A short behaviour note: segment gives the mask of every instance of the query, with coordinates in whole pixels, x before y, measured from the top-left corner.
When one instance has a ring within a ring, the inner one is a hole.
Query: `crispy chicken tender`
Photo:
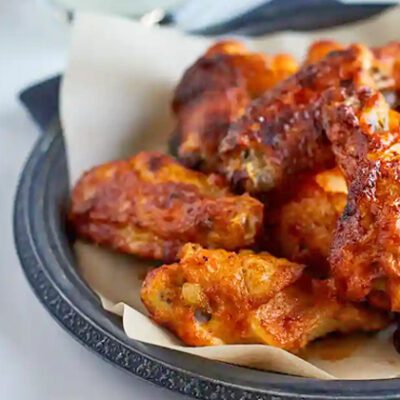
[[[292,74],[297,70],[297,64],[291,56],[283,54],[272,56],[249,52],[241,43],[234,41],[224,41],[214,45],[186,71],[176,89],[173,102],[173,108],[177,117],[177,125],[174,138],[178,145],[178,156],[187,166],[205,171],[218,171],[218,146],[226,134],[230,125],[234,121],[242,114],[252,98],[259,96],[278,82]]]
[[[356,44],[344,50],[331,53],[317,63],[305,65],[296,73],[257,99],[253,100],[244,113],[231,127],[220,147],[220,155],[222,159],[222,170],[234,187],[253,193],[267,192],[281,186],[300,174],[305,172],[325,170],[334,166],[334,158],[320,119],[320,101],[322,94],[327,88],[353,85],[357,87],[366,86],[374,88],[385,89],[394,85],[393,79],[389,79],[384,73],[386,69],[380,67],[380,62],[368,48],[362,45]]]
[[[336,300],[331,283],[312,281],[308,278],[301,276],[304,266],[271,256],[267,253],[256,254],[250,251],[242,251],[237,254],[223,250],[206,250],[197,245],[187,244],[182,249],[180,263],[165,265],[150,272],[143,283],[141,297],[152,318],[175,333],[188,345],[199,346],[242,343],[259,343],[272,345],[295,352],[304,347],[309,341],[333,331],[376,330],[386,326],[386,318],[380,313],[347,303],[343,304]]]
[[[336,89],[326,93],[326,104],[323,108],[323,118],[325,127],[338,163],[346,178],[349,188],[347,204],[336,230],[329,259],[340,293],[345,298],[355,301],[369,300],[376,305],[395,311],[400,311],[400,134],[400,115],[390,110],[389,106],[380,93],[365,89],[357,91],[353,90]]]
[[[108,246],[116,250],[137,255],[146,258],[174,261],[178,251],[185,242],[199,243],[206,247],[221,247],[229,249],[238,249],[252,245],[262,225],[263,213],[263,204],[247,195],[237,196],[230,194],[223,178],[217,175],[208,176],[186,169],[170,157],[154,152],[142,152],[128,160],[111,162],[94,168],[83,175],[73,190],[70,219],[77,235],[99,244]]]
[[[306,178],[296,185],[295,195],[286,202],[276,206],[266,212],[266,227],[267,237],[266,241],[267,249],[278,255],[293,261],[306,264],[318,276],[327,276],[329,269],[328,258],[332,239],[338,219],[342,213],[346,204],[347,194],[347,189],[345,180],[339,169],[335,168]]]

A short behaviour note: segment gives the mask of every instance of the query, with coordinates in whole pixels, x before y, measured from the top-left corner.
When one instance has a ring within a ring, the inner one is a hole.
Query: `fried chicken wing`
[[[291,56],[282,54],[274,56],[267,56],[260,53],[249,52],[241,43],[234,41],[224,41],[213,46],[186,71],[176,89],[173,104],[177,119],[177,127],[175,132],[179,158],[189,167],[214,172],[218,170],[218,148],[219,144],[226,134],[230,124],[238,118],[253,97],[257,97],[283,79],[295,72],[297,68],[297,64]]]
[[[376,73],[381,75],[381,79],[393,79],[393,72],[396,62],[400,60],[400,41],[393,41],[379,47],[372,47],[371,49],[376,61],[375,69],[376,67]],[[323,40],[317,40],[311,44],[307,52],[306,63],[314,63],[320,61],[330,53],[337,51],[344,50],[347,46],[341,43],[328,39]],[[384,86],[382,82],[380,86]]]
[[[296,353],[312,341],[333,332],[348,333],[359,331],[378,331],[388,326],[388,318],[384,314],[366,307],[338,300],[334,286],[330,280],[315,280],[304,278],[281,291],[271,300],[257,309],[252,315],[251,324],[253,335],[258,338],[261,342]]]
[[[226,90],[232,88],[242,88],[252,98],[259,96],[282,80],[294,73],[298,67],[297,63],[292,56],[285,54],[279,54],[272,56],[249,51],[242,43],[231,40],[216,43],[185,72],[174,93],[173,110],[177,112],[193,100],[208,91]]]
[[[208,176],[185,168],[169,157],[155,152],[142,152],[128,160],[112,162],[96,167],[84,174],[73,190],[70,220],[77,234],[94,242],[121,251],[147,258],[174,261],[178,250],[185,243],[190,241],[201,244],[206,247],[221,247],[229,249],[237,249],[252,245],[262,225],[263,204],[247,195],[235,196],[230,193],[223,178],[217,175]]]
[[[382,95],[377,92],[365,89],[359,91],[338,89],[326,93],[326,104],[323,108],[323,118],[325,127],[338,163],[346,178],[349,188],[349,193],[346,207],[335,232],[329,260],[341,294],[345,298],[355,301],[368,299],[376,305],[400,312],[400,122],[399,114],[392,111]]]
[[[387,78],[389,83],[388,88],[382,92],[390,105],[398,110],[399,110],[400,104],[400,42],[398,41],[387,43],[385,46],[373,48],[372,50],[375,56],[379,61],[379,67],[382,76]]]
[[[315,172],[331,168],[335,164],[333,155],[320,120],[320,100],[323,93],[327,88],[353,85],[357,87],[366,86],[383,90],[394,85],[393,79],[386,77],[386,68],[381,68],[381,63],[367,47],[355,44],[344,50],[331,53],[317,63],[304,65],[298,72],[267,92],[259,98],[252,101],[243,114],[231,127],[220,147],[220,155],[222,159],[222,170],[234,187],[253,193],[267,192],[289,182],[303,173],[313,171]]]
[[[332,40],[318,40],[313,42],[308,49],[306,59],[306,63],[310,64],[315,63],[321,60],[327,56],[331,52],[345,49],[345,46],[342,44]]]
[[[379,68],[382,72],[383,75],[387,77],[387,79],[392,79],[393,72],[396,62],[400,60],[400,41],[393,41],[383,46],[379,47],[372,48],[374,55],[379,62]]]
[[[244,111],[250,100],[248,95],[242,88],[236,87],[218,91],[209,90],[197,97],[181,108],[177,117],[177,126],[174,139],[178,146],[177,151],[178,157],[186,166],[208,172],[213,171],[218,171],[219,165],[218,147],[221,141],[225,136],[231,123],[239,117]]]
[[[266,210],[266,241],[267,249],[278,255],[293,261],[305,264],[310,267],[315,275],[323,277],[328,275],[329,269],[328,258],[332,239],[338,219],[342,213],[346,204],[347,194],[346,183],[343,176],[339,170],[335,168],[306,178],[297,183],[294,196],[284,203]]]
[[[271,256],[267,253],[256,254],[250,251],[242,251],[237,254],[223,250],[206,250],[197,245],[187,244],[182,249],[179,263],[163,266],[150,272],[143,283],[141,297],[152,318],[158,323],[170,329],[188,345],[200,346],[236,343],[261,343],[273,345],[294,352],[305,346],[311,340],[336,330],[346,332],[354,330],[376,330],[386,326],[386,318],[380,313],[349,304],[342,304],[337,301],[329,283],[312,281],[302,276],[304,266]]]

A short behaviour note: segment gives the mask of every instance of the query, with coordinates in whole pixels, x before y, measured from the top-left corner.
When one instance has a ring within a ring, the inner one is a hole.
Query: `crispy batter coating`
[[[266,192],[281,186],[300,174],[305,172],[325,170],[334,166],[334,157],[320,120],[320,100],[323,93],[327,88],[353,85],[357,87],[364,86],[382,89],[393,86],[393,79],[387,79],[380,68],[380,63],[366,46],[355,44],[344,50],[331,53],[317,63],[305,65],[300,71],[257,99],[252,101],[242,116],[230,129],[220,147],[220,153],[222,160],[222,169],[234,187],[253,193]]]
[[[336,224],[346,204],[347,194],[347,189],[345,180],[339,169],[335,168],[306,178],[296,185],[295,195],[285,203],[276,206],[267,212],[265,217],[267,237],[266,244],[273,253],[293,261],[306,264],[316,276],[326,277],[329,271],[328,258],[332,239]]]
[[[396,311],[400,311],[400,137],[400,115],[392,111],[380,93],[365,89],[357,91],[335,89],[326,93],[326,104],[323,108],[323,120],[338,163],[348,181],[349,193],[346,207],[335,232],[329,261],[341,295],[345,298],[357,301],[368,299],[376,305]]]
[[[185,168],[169,157],[155,152],[143,152],[125,161],[116,161],[96,167],[84,174],[73,190],[70,220],[77,234],[99,244],[109,246],[116,250],[133,254],[146,258],[174,261],[178,251],[185,242],[199,243],[206,247],[221,247],[229,249],[238,249],[252,245],[262,225],[263,204],[247,195],[237,196],[230,194],[223,178],[217,175],[208,176]]]
[[[278,82],[292,74],[297,70],[297,64],[291,56],[283,54],[279,54],[275,56],[267,56],[260,53],[253,53],[247,50],[241,43],[234,41],[224,41],[214,45],[186,71],[176,89],[173,102],[173,107],[177,117],[177,127],[174,133],[177,137],[179,158],[188,166],[206,171],[216,171],[218,167],[218,146],[226,134],[231,123],[241,115],[252,98],[259,96]]]
[[[243,251],[237,254],[223,250],[207,250],[196,245],[188,244],[182,248],[180,263],[165,265],[150,272],[143,283],[141,297],[151,316],[155,321],[171,330],[188,345],[199,346],[235,343],[265,343],[295,352],[304,347],[309,341],[333,331],[376,330],[386,326],[386,318],[376,311],[369,311],[361,307],[339,303],[335,297],[331,283],[314,281],[302,276],[303,266],[283,259],[276,258],[266,253],[255,254],[250,251]]]

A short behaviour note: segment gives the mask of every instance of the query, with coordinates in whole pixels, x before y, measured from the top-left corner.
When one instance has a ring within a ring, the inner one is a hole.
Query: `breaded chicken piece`
[[[281,187],[296,176],[306,172],[316,172],[333,167],[335,163],[331,149],[320,120],[320,100],[323,93],[327,88],[353,85],[357,87],[366,86],[374,88],[385,89],[394,85],[393,80],[383,75],[379,62],[368,48],[357,43],[344,50],[331,53],[317,63],[305,65],[295,74],[251,103],[246,109],[244,114],[232,125],[220,148],[222,163],[221,169],[230,181],[233,187],[253,193],[262,193]]]
[[[336,230],[329,259],[340,293],[345,298],[355,301],[368,299],[376,305],[395,311],[400,311],[400,119],[398,114],[390,110],[389,106],[380,93],[365,89],[357,91],[336,89],[326,93],[326,103],[323,109],[323,121],[338,163],[346,178],[349,189],[347,204]]]
[[[354,330],[375,330],[386,326],[386,319],[379,313],[348,304],[341,304],[336,300],[329,284],[314,282],[305,277],[301,278],[304,266],[271,256],[267,253],[256,254],[250,251],[242,251],[237,254],[223,250],[206,250],[197,245],[187,244],[182,249],[179,263],[163,266],[150,272],[143,283],[141,297],[152,318],[158,323],[170,329],[188,345],[197,346],[245,343],[261,343],[273,345],[294,352],[305,346],[310,340],[336,330],[346,332]]]
[[[296,185],[295,195],[289,200],[283,204],[278,205],[266,212],[266,241],[267,249],[278,255],[293,261],[305,264],[310,267],[316,276],[326,277],[329,270],[328,258],[332,239],[338,219],[342,213],[346,204],[347,194],[347,189],[345,180],[339,169],[335,168],[306,178]]]
[[[242,114],[252,98],[259,96],[278,82],[292,74],[297,70],[297,64],[291,56],[282,54],[271,56],[250,52],[241,43],[234,41],[224,41],[214,45],[186,71],[176,89],[173,102],[173,106],[177,119],[177,125],[174,135],[174,141],[178,143],[178,156],[187,166],[209,172],[216,172],[218,168],[218,146],[226,134],[230,124]]]
[[[206,247],[221,247],[229,249],[238,249],[252,245],[262,225],[263,213],[263,204],[247,195],[235,196],[230,193],[222,177],[215,175],[208,176],[185,168],[170,157],[156,152],[143,152],[127,160],[111,162],[94,168],[83,175],[73,190],[69,218],[78,236],[113,249],[147,258],[174,262],[178,251],[185,242],[199,243]]]

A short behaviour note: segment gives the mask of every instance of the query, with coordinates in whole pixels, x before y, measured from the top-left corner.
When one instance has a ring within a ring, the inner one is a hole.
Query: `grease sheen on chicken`
[[[220,147],[220,155],[222,159],[222,170],[234,187],[253,193],[265,192],[281,187],[305,172],[315,172],[330,168],[335,165],[334,157],[322,126],[320,116],[320,100],[323,93],[327,88],[353,85],[357,87],[367,86],[384,90],[394,87],[394,80],[391,75],[393,66],[390,62],[389,51],[385,53],[385,63],[381,61],[375,53],[363,45],[355,44],[343,50],[333,52],[315,63],[305,65],[295,74],[279,84],[259,98],[252,101],[243,114],[231,127]]]
[[[337,222],[346,204],[347,194],[346,183],[342,174],[339,169],[335,168],[299,180],[294,187],[294,194],[287,201],[279,202],[273,207],[267,207],[265,220],[266,226],[266,232],[265,247],[273,253],[293,261],[303,263],[310,267],[316,276],[327,276],[329,272],[329,266],[328,259],[331,243]]]
[[[297,64],[291,56],[283,54],[272,56],[251,52],[240,43],[235,41],[224,41],[214,45],[186,71],[176,89],[173,102],[173,108],[177,117],[177,127],[175,133],[178,144],[178,155],[185,165],[207,171],[217,171],[219,166],[218,147],[220,142],[226,134],[231,123],[239,117],[252,99],[257,97],[297,70]]]
[[[94,168],[83,175],[73,190],[70,220],[74,229],[79,236],[116,250],[137,255],[146,258],[173,261],[181,246],[187,242],[199,243],[206,247],[221,247],[233,250],[249,246],[253,244],[262,225],[263,205],[248,195],[236,196],[230,193],[223,178],[217,175],[207,175],[186,169],[169,156],[154,152],[143,152],[127,160],[111,162]]]
[[[188,345],[200,346],[236,343],[259,343],[271,345],[295,352],[304,347],[309,341],[333,331],[349,332],[355,330],[375,330],[383,328],[387,323],[386,317],[381,313],[347,303],[341,303],[335,298],[333,284],[327,281],[313,281],[301,274],[305,266],[274,257],[267,253],[256,254],[250,251],[242,251],[237,254],[223,250],[206,250],[197,245],[187,244],[181,251],[179,263],[163,266],[150,272],[143,283],[141,297],[152,318],[158,323],[165,326],[174,332]]]
[[[399,114],[391,110],[381,93],[366,89],[356,91],[352,89],[345,90],[336,88],[326,93],[326,102],[323,112],[324,123],[338,163],[346,178],[349,189],[347,204],[336,230],[330,256],[332,271],[342,296],[354,301],[361,301],[367,299],[375,305],[394,311],[400,311],[400,122]]]

